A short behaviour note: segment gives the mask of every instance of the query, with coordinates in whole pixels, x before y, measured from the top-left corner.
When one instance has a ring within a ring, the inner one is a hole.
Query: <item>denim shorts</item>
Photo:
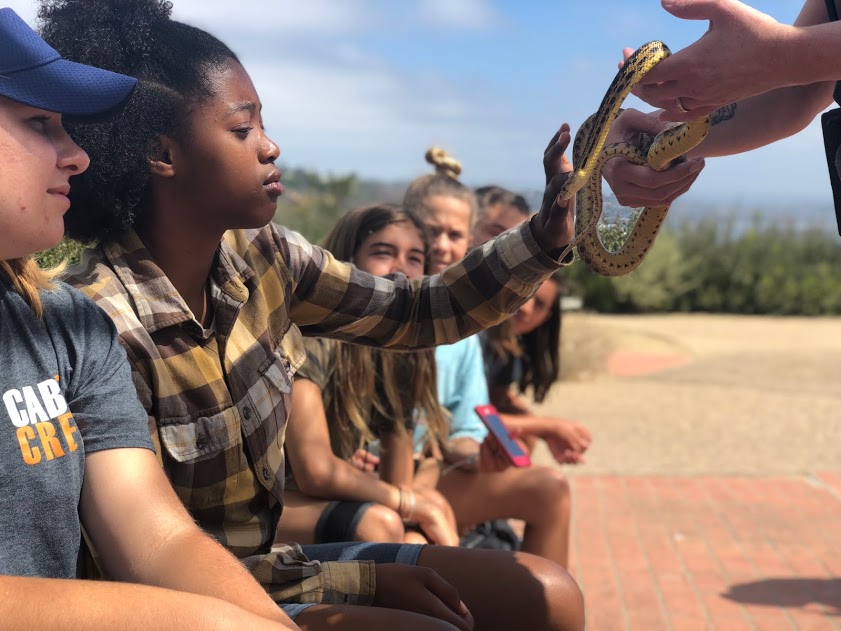
[[[322,562],[339,561],[373,561],[378,564],[397,563],[416,565],[420,553],[424,546],[419,544],[365,543],[356,542],[352,543],[334,543],[305,545],[301,546],[304,553],[308,559]],[[301,612],[314,605],[310,603],[304,604],[298,603],[281,603],[280,606],[287,615],[294,620]]]

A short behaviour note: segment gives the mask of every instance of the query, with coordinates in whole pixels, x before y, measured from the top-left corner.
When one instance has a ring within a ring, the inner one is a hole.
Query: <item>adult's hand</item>
[[[543,160],[546,184],[542,205],[540,210],[532,221],[531,226],[536,241],[545,252],[550,253],[566,247],[574,236],[574,198],[567,200],[562,207],[556,203],[556,198],[572,169],[572,165],[564,154],[570,142],[570,126],[565,122],[551,139],[545,151]]]
[[[657,64],[635,88],[634,94],[653,106],[664,109],[669,119],[677,121],[689,120],[709,114],[730,103],[784,86],[803,83],[812,83],[811,79],[798,80],[797,73],[811,70],[792,62],[792,39],[796,28],[779,23],[771,17],[736,0],[660,0],[664,9],[682,20],[709,20],[709,30],[697,41]],[[625,48],[625,59],[633,51]]]
[[[620,204],[627,207],[656,207],[669,206],[692,186],[705,164],[703,158],[688,160],[659,173],[644,165],[636,165],[620,157],[614,157],[604,165],[603,175]],[[645,113],[629,108],[622,112],[612,126],[605,144],[624,143],[639,145],[641,133],[656,135],[672,123],[663,119],[660,112]]]
[[[373,605],[377,606],[414,612],[436,618],[449,623],[463,631],[471,631],[473,627],[473,617],[460,598],[457,589],[433,570],[425,567],[394,563],[396,564],[376,564],[376,588]]]

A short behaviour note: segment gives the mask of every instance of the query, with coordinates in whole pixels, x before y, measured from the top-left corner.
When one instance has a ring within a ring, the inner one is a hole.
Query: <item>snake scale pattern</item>
[[[710,117],[706,116],[666,129],[654,137],[642,133],[639,146],[628,143],[616,143],[604,147],[611,126],[621,111],[622,104],[635,85],[656,64],[670,55],[668,47],[660,41],[653,41],[642,46],[630,57],[619,71],[607,91],[597,112],[588,118],[577,132],[573,147],[573,172],[562,187],[557,197],[559,203],[576,196],[575,236],[567,251],[577,246],[580,259],[595,273],[604,276],[618,276],[626,274],[637,268],[652,246],[667,214],[669,206],[644,208],[623,246],[616,252],[610,252],[603,245],[598,234],[598,223],[602,213],[602,170],[607,160],[619,156],[637,165],[646,165],[657,171],[662,171],[685,159],[684,155],[702,141],[709,131]]]

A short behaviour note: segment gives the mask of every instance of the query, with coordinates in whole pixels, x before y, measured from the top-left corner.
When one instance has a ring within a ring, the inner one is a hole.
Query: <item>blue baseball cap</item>
[[[138,83],[134,78],[93,67],[65,60],[51,47],[10,8],[1,8],[0,13],[0,96],[45,110],[70,115],[91,115],[103,113],[117,106],[127,99]]]

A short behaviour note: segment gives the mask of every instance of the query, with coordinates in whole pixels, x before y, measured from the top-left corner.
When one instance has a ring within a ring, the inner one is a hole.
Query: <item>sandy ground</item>
[[[758,475],[786,475],[841,470],[841,318],[789,318],[693,315],[637,316],[604,316],[574,313],[565,318],[563,353],[565,377],[538,409],[546,413],[576,419],[586,424],[595,436],[585,465],[564,468],[569,474]],[[536,453],[537,461],[548,461],[546,451]]]

